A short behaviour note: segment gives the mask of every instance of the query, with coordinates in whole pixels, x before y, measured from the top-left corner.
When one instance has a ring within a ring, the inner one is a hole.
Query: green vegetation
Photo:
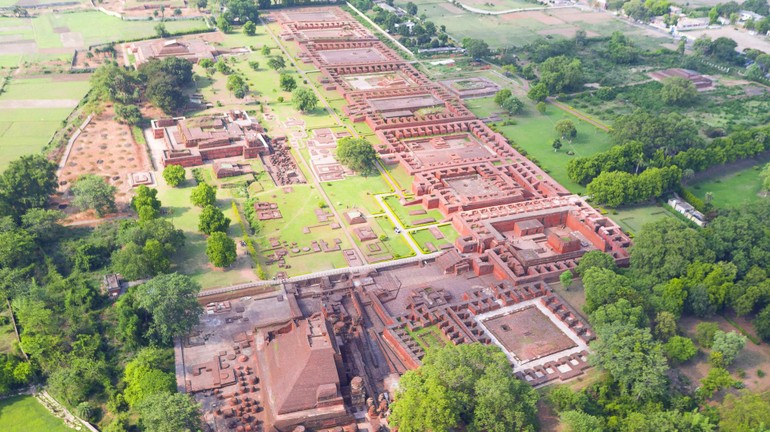
[[[47,409],[32,396],[16,396],[0,400],[0,429],[7,432],[27,432],[33,430],[56,432],[70,432],[73,430],[66,426],[62,420],[53,416]]]

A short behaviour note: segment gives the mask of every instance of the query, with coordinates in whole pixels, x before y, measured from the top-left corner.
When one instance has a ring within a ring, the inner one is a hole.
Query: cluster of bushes
[[[587,194],[591,196],[593,201],[615,207],[625,204],[647,201],[656,198],[678,186],[681,180],[681,170],[675,166],[661,168],[650,168],[637,175],[632,174],[621,171],[609,171],[603,172],[587,185]]]

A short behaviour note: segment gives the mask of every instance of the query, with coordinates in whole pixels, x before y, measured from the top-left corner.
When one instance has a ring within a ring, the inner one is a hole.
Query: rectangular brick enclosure
[[[515,311],[484,320],[483,324],[505,348],[508,351],[512,353],[523,363],[572,348],[578,345],[565,334],[546,316],[536,306],[532,305]]]

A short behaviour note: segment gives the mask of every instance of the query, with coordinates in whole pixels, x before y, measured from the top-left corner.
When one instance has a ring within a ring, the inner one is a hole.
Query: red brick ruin
[[[372,431],[385,421],[397,376],[420,365],[428,346],[477,342],[499,345],[510,359],[515,374],[533,385],[573,378],[587,369],[588,342],[595,337],[589,326],[548,284],[575,267],[586,251],[599,250],[613,256],[619,265],[628,265],[630,240],[623,230],[510,146],[506,139],[474,116],[459,98],[490,94],[497,85],[481,78],[462,84],[462,92],[452,82],[434,84],[340,8],[325,7],[277,11],[268,18],[281,24],[281,39],[299,45],[301,61],[315,65],[322,73],[321,84],[327,90],[340,92],[349,104],[344,110],[353,121],[367,122],[377,136],[375,148],[385,164],[400,164],[413,178],[410,197],[401,201],[416,215],[436,208],[459,234],[453,248],[436,257],[379,270],[353,271],[280,282],[282,289],[261,299],[246,297],[230,301],[227,292],[210,296],[203,327],[179,348],[185,361],[182,387],[196,393],[203,404],[207,422],[245,430],[357,430],[355,423],[367,422]],[[198,385],[195,374],[243,382],[245,394],[217,382]],[[326,160],[325,145],[332,133],[326,130],[314,134],[316,157]],[[316,175],[338,180],[341,171],[329,161]],[[269,202],[255,209],[265,218],[283,217]],[[344,214],[350,224],[367,220],[357,210]],[[260,391],[258,411],[242,405]],[[228,401],[239,409],[218,409],[211,404]],[[354,234],[363,239],[373,234],[357,225]],[[444,236],[435,226],[429,230],[438,241]],[[239,355],[257,359],[238,366]],[[221,355],[210,361],[212,350]],[[200,364],[192,373],[189,364]]]

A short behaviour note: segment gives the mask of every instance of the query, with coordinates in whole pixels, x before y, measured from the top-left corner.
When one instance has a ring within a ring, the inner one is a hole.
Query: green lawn
[[[323,187],[330,199],[332,203],[337,209],[341,213],[351,209],[357,208],[367,213],[372,214],[382,213],[383,210],[376,200],[374,196],[378,194],[393,192],[391,188],[381,174],[365,177],[357,175],[350,177],[346,177],[344,180],[322,183]]]
[[[0,429],[4,432],[30,432],[34,431],[47,432],[71,432],[74,430],[67,427],[61,419],[55,417],[41,404],[32,396],[18,396],[0,400]]]
[[[430,252],[426,245],[429,242],[433,244],[437,249],[441,245],[446,243],[453,244],[459,235],[451,224],[448,224],[437,227],[445,237],[439,240],[438,241],[428,228],[412,231],[410,233],[414,239],[426,253]]]
[[[499,127],[499,131],[510,141],[514,142],[527,152],[527,157],[534,160],[539,166],[545,170],[557,181],[574,193],[583,193],[585,188],[578,184],[571,182],[567,176],[566,167],[570,159],[577,157],[587,156],[607,150],[611,147],[610,137],[607,133],[596,127],[575,117],[552,105],[548,105],[545,115],[538,113],[528,101],[525,112],[512,118],[518,124]],[[560,119],[569,119],[575,124],[578,133],[572,144],[567,141],[563,141],[563,146],[558,152],[554,151],[551,145],[554,139],[560,137],[554,130],[554,126]],[[472,112],[481,118],[495,114],[500,115],[504,120],[508,118],[494,102],[492,97],[487,98],[471,99],[467,103]],[[575,152],[572,156],[568,155],[569,151]]]
[[[375,233],[379,235],[383,233],[387,236],[386,240],[383,242],[395,259],[396,258],[402,258],[415,255],[415,253],[404,238],[405,233],[397,234],[394,231],[395,228],[390,219],[384,216],[374,218],[378,224],[370,224],[375,232]]]
[[[185,236],[185,245],[177,251],[173,259],[174,270],[188,275],[201,284],[204,290],[219,287],[245,282],[255,278],[253,271],[249,271],[250,265],[248,257],[240,257],[234,266],[226,270],[213,269],[210,265],[205,252],[206,246],[206,238],[198,229],[198,220],[201,209],[190,204],[190,194],[194,185],[194,181],[189,179],[188,173],[188,180],[178,188],[171,188],[163,182],[158,186],[158,198],[161,202],[166,213],[166,218],[172,221],[176,228],[184,230]],[[217,205],[232,222],[227,234],[237,241],[244,236],[237,222],[232,207],[232,198],[224,191],[217,191]],[[204,170],[211,170],[209,166]]]
[[[668,218],[676,217],[661,206],[655,204],[647,205],[626,207],[608,211],[607,215],[619,225],[624,230],[637,235],[644,225]]]
[[[433,325],[418,330],[412,331],[407,328],[404,328],[407,332],[423,349],[426,353],[431,349],[440,348],[449,342],[448,340],[437,326]]]
[[[403,191],[411,192],[411,187],[413,179],[413,176],[410,176],[405,168],[400,164],[388,165],[384,166],[384,168],[388,173],[391,177],[398,185]]]
[[[430,222],[427,224],[432,224],[443,221],[444,217],[441,212],[435,209],[428,210],[426,214],[410,216],[409,212],[413,210],[424,210],[423,205],[417,205],[408,207],[402,206],[399,199],[396,195],[392,195],[385,198],[384,200],[402,224],[407,228],[411,228],[417,226],[414,222],[421,219],[434,218],[434,222]]]
[[[768,199],[759,195],[762,190],[762,182],[759,176],[762,164],[758,162],[757,164],[751,167],[740,170],[713,176],[708,179],[693,184],[688,188],[699,198],[704,199],[706,194],[710,192],[713,196],[712,203],[718,207],[735,207]]]

